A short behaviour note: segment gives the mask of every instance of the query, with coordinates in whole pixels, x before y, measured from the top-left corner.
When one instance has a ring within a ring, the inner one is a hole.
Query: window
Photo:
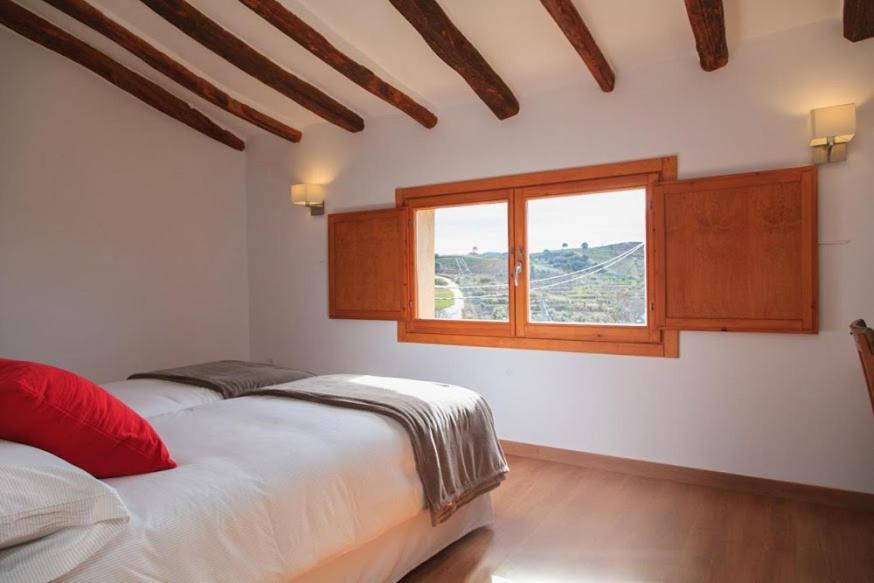
[[[330,318],[397,321],[399,341],[497,347],[677,357],[679,330],[805,333],[817,333],[817,167],[790,168],[677,181],[675,156],[652,159],[397,189],[395,208],[328,215],[328,306]]]
[[[646,191],[643,187],[612,192],[582,193],[532,199],[527,202],[526,215],[528,283],[528,320],[533,323],[596,324],[645,326],[648,318],[646,290]]]
[[[434,333],[458,333],[481,336],[511,336],[513,331],[512,308],[516,291],[509,284],[512,241],[512,190],[500,190],[466,194],[420,198],[410,202],[413,219],[413,267],[411,325],[417,332]]]
[[[489,321],[509,321],[509,290],[507,280],[509,240],[508,235],[508,205],[505,201],[479,204],[418,209],[415,213],[416,244],[417,304],[418,318],[427,319]]]
[[[661,177],[661,158],[655,167],[639,173],[637,165],[613,176],[601,176],[588,169],[580,181],[574,174],[556,182],[554,173],[524,177],[508,177],[510,188],[463,190],[467,184],[446,185],[447,191],[440,194],[440,186],[422,188],[421,192],[402,192],[398,202],[410,209],[411,236],[408,258],[410,308],[398,331],[403,340],[496,346],[664,354],[663,330],[657,327],[651,216],[652,187]]]

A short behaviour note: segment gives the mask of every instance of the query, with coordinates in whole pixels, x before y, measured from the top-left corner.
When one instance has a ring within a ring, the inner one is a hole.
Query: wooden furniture
[[[330,317],[334,318],[397,319],[399,341],[656,356],[678,356],[678,331],[685,330],[810,333],[817,332],[817,274],[816,167],[805,167],[678,181],[676,156],[396,189],[396,209],[331,215]],[[646,297],[648,316],[644,326],[529,322],[526,229],[527,206],[532,199],[578,193],[607,191],[637,188],[646,189]],[[493,202],[505,203],[508,209],[509,261],[522,270],[508,269],[509,317],[505,320],[438,319],[418,308],[433,304],[433,268],[421,253],[433,258],[433,246],[424,251],[416,240],[426,221],[419,220],[431,209]],[[379,269],[365,268],[366,261],[379,264]]]
[[[850,330],[855,340],[863,371],[864,377],[866,381],[872,405],[872,409],[874,409],[874,329],[868,327],[864,320],[860,319],[850,324]]]

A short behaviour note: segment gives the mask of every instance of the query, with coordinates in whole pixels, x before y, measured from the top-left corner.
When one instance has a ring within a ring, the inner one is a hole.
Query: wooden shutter
[[[388,209],[384,210],[333,214],[328,217],[329,251],[329,317],[334,318],[343,318],[377,320],[399,320],[403,318],[405,252],[407,232],[406,209]]]
[[[657,261],[665,276],[659,279],[664,291],[659,295],[665,327],[671,329],[794,332],[817,332],[816,281],[817,236],[816,215],[816,167],[790,169],[662,183],[655,188],[656,211],[663,214],[663,244],[658,247]]]

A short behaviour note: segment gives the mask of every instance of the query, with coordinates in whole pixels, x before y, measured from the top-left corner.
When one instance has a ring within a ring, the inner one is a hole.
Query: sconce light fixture
[[[291,191],[291,199],[294,204],[301,205],[308,207],[312,216],[323,215],[325,210],[324,199],[324,186],[316,184],[302,184],[292,184]]]
[[[820,164],[846,160],[848,142],[854,137],[856,127],[855,110],[855,103],[840,105],[811,110],[812,130],[812,137],[810,144],[813,148],[813,163]]]

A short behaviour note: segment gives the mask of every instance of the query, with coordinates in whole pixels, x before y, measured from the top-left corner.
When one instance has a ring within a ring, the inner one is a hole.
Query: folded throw
[[[219,392],[225,399],[240,396],[246,391],[266,386],[275,385],[314,376],[310,372],[280,367],[269,364],[230,360],[225,360],[134,374],[127,379],[158,379],[207,388]]]
[[[489,406],[480,395],[470,390],[446,384],[407,379],[348,374],[317,376],[281,385],[248,390],[242,396],[265,395],[305,400],[328,405],[369,411],[389,417],[399,423],[409,436],[433,525],[444,522],[460,507],[480,495],[498,486],[505,477],[509,468],[496,435]]]
[[[209,388],[218,391],[225,399],[260,395],[303,400],[327,405],[368,411],[388,417],[399,423],[410,438],[416,464],[433,525],[446,521],[457,509],[478,496],[498,486],[510,470],[495,432],[491,410],[482,396],[468,389],[441,383],[362,375],[334,375],[314,376],[310,373],[263,364],[235,361],[214,362],[132,375],[128,378],[154,378]]]

